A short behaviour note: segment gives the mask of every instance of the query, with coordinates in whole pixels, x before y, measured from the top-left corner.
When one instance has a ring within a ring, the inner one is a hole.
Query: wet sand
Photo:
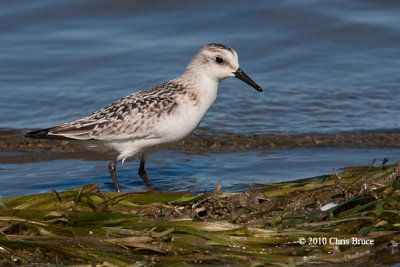
[[[204,129],[195,133],[188,139],[176,145],[175,148],[191,149],[200,151],[205,150],[232,150],[236,151],[250,149],[271,149],[295,147],[324,147],[328,146],[335,147],[350,147],[365,146],[388,147],[400,147],[400,129],[390,130],[355,132],[346,132],[330,134],[317,134],[277,135],[273,134],[261,135],[238,135],[223,133],[212,133]],[[66,141],[54,140],[32,139],[23,137],[24,132],[17,130],[0,130],[0,151],[51,152],[86,152],[87,150],[81,146],[79,141]]]
[[[360,147],[365,146],[398,148],[400,145],[400,130],[364,132],[346,132],[331,134],[315,134],[279,135],[272,134],[264,135],[236,135],[228,133],[218,133],[214,134],[205,129],[201,129],[193,134],[190,138],[176,145],[175,148],[182,149],[188,149],[198,151],[231,151],[254,150],[262,150],[286,148],[327,147]],[[106,153],[99,153],[87,150],[80,141],[33,139],[23,137],[25,131],[15,130],[0,130],[0,151],[15,152],[39,152],[13,156],[9,154],[1,156],[1,162],[6,163],[37,162],[58,159],[75,159],[79,158],[87,160],[108,160],[113,157]]]

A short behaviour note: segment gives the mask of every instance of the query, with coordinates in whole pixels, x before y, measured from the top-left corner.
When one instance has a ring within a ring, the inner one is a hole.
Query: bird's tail
[[[65,136],[49,134],[49,132],[54,128],[49,128],[45,129],[42,129],[34,131],[29,132],[24,135],[24,137],[32,138],[47,139],[67,140],[71,140],[72,138],[65,137]]]

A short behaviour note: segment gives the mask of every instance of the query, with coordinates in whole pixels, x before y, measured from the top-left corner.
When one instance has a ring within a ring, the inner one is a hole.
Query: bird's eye
[[[222,64],[224,61],[225,60],[221,57],[216,57],[215,61],[219,64]]]

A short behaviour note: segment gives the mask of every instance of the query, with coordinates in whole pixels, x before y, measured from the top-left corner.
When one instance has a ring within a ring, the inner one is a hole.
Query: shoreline
[[[192,136],[171,148],[198,150],[200,151],[209,150],[236,150],[234,151],[253,149],[251,150],[274,149],[296,147],[302,148],[307,147],[349,147],[370,146],[400,148],[400,129],[394,129],[390,130],[362,131],[331,133],[288,134],[282,135],[273,134],[257,135],[238,135],[230,133],[213,133],[202,130],[195,132]],[[50,152],[86,152],[87,150],[79,144],[79,141],[56,140],[32,139],[23,137],[23,134],[27,131],[0,129],[0,151]]]

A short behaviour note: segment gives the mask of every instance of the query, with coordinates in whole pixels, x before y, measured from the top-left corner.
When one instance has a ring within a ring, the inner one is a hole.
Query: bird
[[[239,66],[238,55],[232,48],[222,44],[211,43],[201,48],[189,63],[183,74],[179,77],[150,88],[133,93],[83,118],[52,127],[28,132],[23,136],[31,138],[71,140],[77,140],[84,143],[87,148],[96,150],[117,152],[117,156],[109,163],[108,167],[116,192],[121,192],[116,173],[116,167],[119,163],[123,164],[125,160],[135,158],[140,160],[138,173],[145,183],[147,188],[151,188],[152,186],[145,168],[146,157],[152,152],[169,147],[185,139],[196,129],[217,97],[218,86],[222,80],[232,77],[238,78],[258,91],[263,92],[262,88],[247,75]]]

